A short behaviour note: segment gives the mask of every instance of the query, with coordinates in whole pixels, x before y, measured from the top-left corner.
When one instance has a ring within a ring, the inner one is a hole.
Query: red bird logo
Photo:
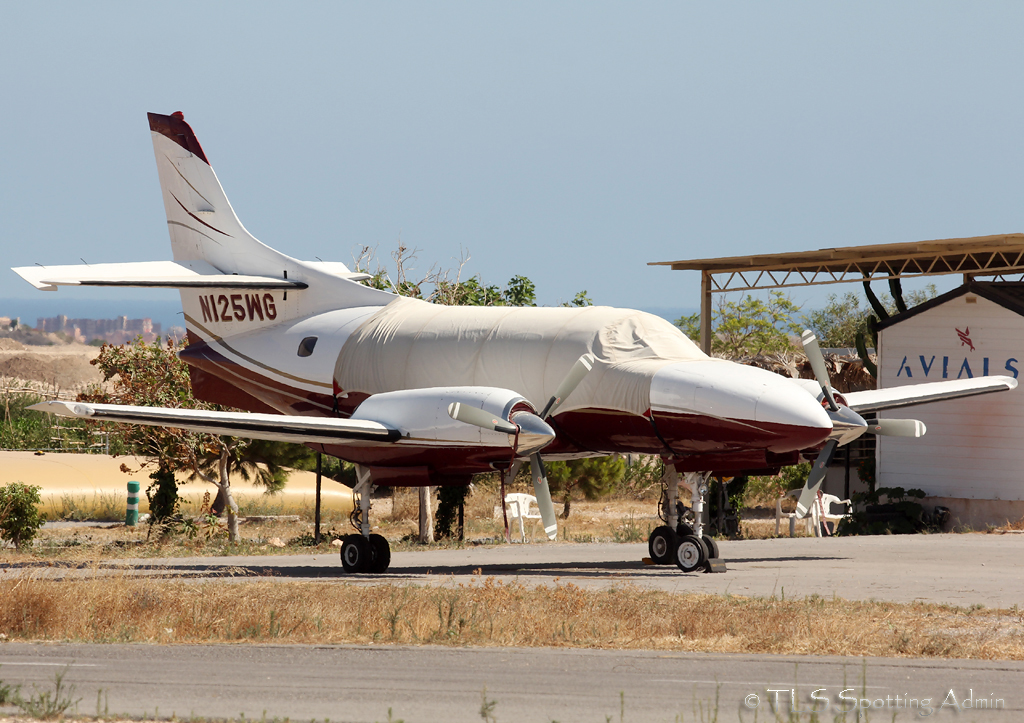
[[[970,338],[969,333],[970,335],[969,327],[966,327],[963,331],[955,329],[960,340],[963,346],[968,346],[973,353],[975,348]]]

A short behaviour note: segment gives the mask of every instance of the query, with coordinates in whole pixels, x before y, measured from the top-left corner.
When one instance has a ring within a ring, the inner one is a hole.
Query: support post
[[[852,444],[848,444],[845,448],[845,468],[844,491],[844,499],[850,499],[851,466],[851,452]]]
[[[712,343],[712,302],[711,283],[712,279],[711,272],[707,270],[702,270],[701,275],[701,297],[700,320],[701,348],[705,353],[710,355]]]
[[[131,527],[137,525],[139,516],[139,495],[141,486],[138,481],[128,481],[127,486],[128,493],[125,525]]]
[[[432,494],[435,487],[425,486],[419,488],[419,541],[422,543],[430,543],[434,542],[434,519],[432,501]]]
[[[315,526],[314,539],[315,545],[319,545],[321,540],[321,489],[322,467],[322,457],[321,452],[316,452],[316,484],[315,507]]]

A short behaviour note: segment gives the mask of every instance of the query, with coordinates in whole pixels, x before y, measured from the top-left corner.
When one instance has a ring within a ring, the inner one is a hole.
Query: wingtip
[[[89,406],[84,404],[67,402],[54,400],[37,403],[26,408],[28,409],[41,412],[56,414],[60,416],[73,417],[92,417],[95,411]]]

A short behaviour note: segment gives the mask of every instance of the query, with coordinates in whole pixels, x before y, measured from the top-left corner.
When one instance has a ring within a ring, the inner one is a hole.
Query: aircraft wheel
[[[654,563],[660,565],[672,564],[673,556],[676,545],[676,535],[669,526],[658,526],[651,534],[649,538],[649,550],[650,556]]]
[[[391,558],[390,546],[386,538],[381,535],[374,533],[369,536],[368,540],[371,551],[371,563],[368,571],[375,574],[379,574],[384,572],[388,569]]]
[[[678,567],[685,573],[693,572],[703,566],[707,560],[707,552],[701,540],[695,536],[691,535],[687,535],[678,540],[675,552],[675,561]]]
[[[701,538],[707,551],[707,555],[709,559],[714,559],[719,558],[719,550],[716,542],[708,535],[705,535]]]
[[[341,559],[344,570],[350,573],[358,573],[369,571],[372,560],[372,553],[370,542],[359,534],[349,534],[343,540],[341,551]]]

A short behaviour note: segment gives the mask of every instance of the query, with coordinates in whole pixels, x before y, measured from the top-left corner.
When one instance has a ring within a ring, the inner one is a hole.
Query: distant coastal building
[[[36,331],[48,333],[63,333],[77,341],[85,343],[98,338],[113,344],[123,344],[140,335],[147,343],[156,340],[161,334],[161,324],[153,322],[151,318],[129,319],[125,316],[120,316],[113,319],[92,319],[70,318],[64,315],[54,317],[37,319]]]

